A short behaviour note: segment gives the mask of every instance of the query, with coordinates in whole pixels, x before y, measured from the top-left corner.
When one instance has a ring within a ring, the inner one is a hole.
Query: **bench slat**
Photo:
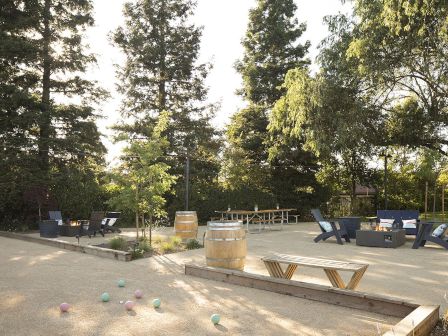
[[[316,258],[305,257],[297,256],[282,254],[277,254],[271,256],[263,257],[262,260],[275,262],[292,264],[306,266],[310,267],[330,269],[350,271],[358,271],[369,266],[366,264],[362,264],[354,263],[332,260]]]

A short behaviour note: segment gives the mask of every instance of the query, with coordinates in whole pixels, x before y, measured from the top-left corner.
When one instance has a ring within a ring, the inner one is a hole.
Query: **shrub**
[[[153,249],[150,243],[149,244],[149,240],[142,240],[144,241],[140,241],[138,245],[138,248],[144,251],[145,252],[149,252],[153,250]]]
[[[189,250],[202,248],[203,246],[195,239],[189,239],[186,244],[186,248]]]
[[[161,244],[163,241],[164,240],[162,236],[156,236],[153,238],[153,242],[156,244]]]
[[[132,260],[141,258],[145,255],[144,254],[145,251],[137,247],[138,248],[132,249],[130,249],[131,257]]]
[[[171,238],[170,236],[170,241],[173,246],[175,247],[179,247],[181,245],[182,241],[182,239],[180,237],[176,236],[172,236]]]
[[[161,249],[163,253],[172,252],[175,250],[175,247],[172,242],[163,242],[161,245]]]
[[[113,238],[109,241],[109,246],[111,249],[118,250],[126,251],[127,249],[127,242],[125,238],[118,236]]]

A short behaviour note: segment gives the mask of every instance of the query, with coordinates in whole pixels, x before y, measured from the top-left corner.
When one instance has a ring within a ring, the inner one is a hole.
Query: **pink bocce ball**
[[[63,312],[68,312],[68,311],[70,307],[71,306],[67,303],[61,303],[59,307],[60,307],[60,311]]]
[[[127,301],[126,300],[125,305],[126,310],[130,311],[133,310],[134,306],[134,302],[132,301]]]
[[[137,289],[134,294],[135,298],[139,299],[142,298],[143,294],[143,292],[141,290]]]

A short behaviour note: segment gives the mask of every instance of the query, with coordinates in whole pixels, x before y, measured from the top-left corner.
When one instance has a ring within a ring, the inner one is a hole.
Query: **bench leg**
[[[356,289],[366,270],[368,268],[366,267],[362,269],[355,272],[349,282],[345,288],[347,289],[354,290]]]
[[[332,269],[324,269],[325,272],[330,281],[333,286],[338,288],[345,289],[345,287],[346,287],[344,282],[337,271]]]
[[[287,279],[291,279],[294,273],[297,268],[297,265],[293,264],[289,264],[287,267],[285,272],[284,273],[284,278]]]
[[[284,272],[282,269],[280,263],[276,262],[264,261],[264,263],[270,275],[270,276],[278,278],[289,279],[291,279],[294,273],[297,268],[297,265],[293,264],[289,264]]]

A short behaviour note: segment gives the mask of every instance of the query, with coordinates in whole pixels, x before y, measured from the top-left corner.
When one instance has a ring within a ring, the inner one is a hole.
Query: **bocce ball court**
[[[19,240],[0,237],[1,250],[0,283],[3,299],[0,304],[0,326],[11,335],[36,335],[47,334],[62,335],[75,332],[80,335],[104,334],[111,335],[162,335],[171,334],[204,335],[218,334],[271,335],[376,335],[390,332],[392,327],[401,321],[400,317],[311,300],[262,289],[193,276],[185,275],[185,265],[192,264],[206,267],[204,249],[200,249],[126,262],[113,260]],[[379,249],[346,244],[342,246],[330,241],[317,245],[311,240],[317,233],[315,223],[286,225],[282,231],[272,231],[247,235],[247,251],[244,274],[271,278],[262,258],[279,252],[313,258],[345,260],[369,266],[355,291],[394,298],[420,305],[441,305],[441,309],[447,309],[443,296],[446,286],[447,271],[444,267],[444,250],[434,247],[415,250],[410,249],[411,241],[407,241],[404,246],[396,249]],[[329,279],[321,269],[300,267],[292,276],[292,281],[323,287],[335,292]],[[133,297],[135,289],[140,289],[143,294],[132,311],[127,312],[121,303]],[[69,313],[61,314],[58,307],[62,301],[71,304]],[[215,313],[222,317],[219,325],[210,322],[210,316]],[[155,310],[150,302],[157,297],[161,298],[161,307]],[[110,293],[110,302],[102,302],[100,295],[104,292]],[[126,279],[126,286],[121,288],[117,286],[117,279]],[[347,284],[351,275],[341,271],[341,276]],[[197,237],[202,237],[205,228],[201,226]],[[126,236],[131,232],[122,232]]]

